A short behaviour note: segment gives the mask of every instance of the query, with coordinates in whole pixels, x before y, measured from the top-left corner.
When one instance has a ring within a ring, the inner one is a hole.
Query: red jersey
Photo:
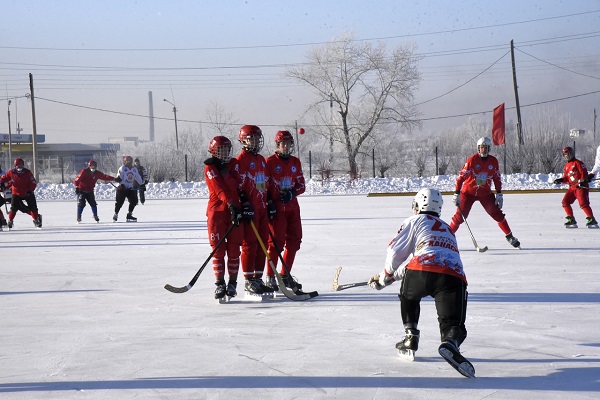
[[[26,197],[29,192],[34,191],[37,186],[37,182],[31,171],[25,168],[23,168],[19,173],[16,168],[13,168],[0,178],[0,182],[9,183],[12,185],[12,195],[22,197]]]
[[[259,207],[266,208],[267,194],[266,185],[267,177],[265,173],[266,167],[266,162],[263,156],[243,149],[234,161],[235,163],[235,170],[238,174],[240,178],[240,189],[245,192],[255,208]]]
[[[563,176],[564,177],[560,178],[562,183],[568,183],[570,187],[575,187],[579,186],[588,187],[588,185],[585,181],[588,175],[587,169],[584,163],[578,159],[574,158],[566,163],[563,168]]]
[[[88,168],[86,168],[81,170],[74,180],[74,186],[78,188],[83,192],[93,192],[96,184],[97,180],[114,181],[114,177],[106,175],[98,170],[93,172]]]
[[[499,168],[498,160],[494,156],[490,155],[484,158],[477,153],[467,159],[462,169],[459,173],[456,182],[455,191],[465,193],[476,196],[484,196],[490,194],[492,181],[497,192],[501,192],[501,174]]]
[[[267,188],[271,199],[279,199],[280,193],[282,189],[290,189],[294,191],[295,195],[299,195],[305,192],[305,179],[302,172],[301,163],[297,157],[291,156],[284,158],[274,153],[266,159],[266,173],[269,178]],[[297,203],[297,199],[294,197],[289,204],[288,202],[286,206]]]
[[[229,204],[233,204],[240,207],[240,203],[238,193],[238,189],[240,182],[239,176],[235,171],[235,162],[232,158],[227,164],[223,164],[218,160],[214,158],[210,158],[205,161],[204,176],[209,192],[209,198],[207,206],[207,216],[210,211],[228,211]]]

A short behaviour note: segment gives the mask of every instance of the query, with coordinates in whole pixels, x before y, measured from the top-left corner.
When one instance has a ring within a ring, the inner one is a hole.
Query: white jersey
[[[134,181],[141,185],[143,184],[143,180],[138,171],[136,167],[129,167],[123,164],[118,170],[117,175],[120,176],[121,180],[120,184],[124,186],[129,189],[133,188]]]
[[[596,174],[599,172],[600,172],[600,146],[598,146],[596,153],[595,162],[593,167],[591,173]]]
[[[397,235],[388,246],[385,264],[386,274],[393,275],[397,281],[402,276],[403,272],[397,270],[412,253],[412,257],[406,266],[407,269],[419,270],[447,274],[458,277],[467,283],[455,236],[450,229],[448,224],[436,216],[425,214],[417,214],[404,220]]]

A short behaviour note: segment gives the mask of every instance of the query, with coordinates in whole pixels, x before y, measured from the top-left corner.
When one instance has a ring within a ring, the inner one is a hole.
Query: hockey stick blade
[[[478,247],[476,247],[476,249],[477,251],[482,253],[488,250],[488,247],[486,246],[482,248]]]
[[[190,290],[191,288],[190,284],[183,287],[175,287],[169,284],[167,284],[163,287],[167,290],[173,293],[184,293]]]
[[[333,281],[333,290],[335,291],[339,291],[348,289],[361,286],[368,286],[368,281],[339,285],[339,276],[341,272],[342,268],[342,266],[338,267],[335,273]]]
[[[281,275],[275,266],[272,260],[269,255],[265,245],[253,221],[251,219],[250,225],[255,234],[256,238],[268,261],[273,271],[279,287],[280,291],[289,299],[295,301],[302,301],[310,299],[315,297],[319,294],[315,292],[309,293],[297,294],[285,286],[283,279]]]

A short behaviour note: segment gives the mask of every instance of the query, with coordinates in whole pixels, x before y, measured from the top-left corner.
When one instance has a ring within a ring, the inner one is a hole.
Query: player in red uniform
[[[105,174],[98,170],[97,169],[97,162],[91,159],[88,163],[88,167],[81,170],[74,180],[75,191],[77,195],[77,222],[81,222],[81,218],[83,210],[86,206],[86,202],[89,203],[95,221],[99,223],[99,218],[97,212],[97,204],[94,191],[97,180],[114,181],[114,177]]]
[[[278,131],[275,136],[275,143],[277,147],[274,154],[266,159],[266,167],[268,179],[267,186],[269,197],[275,203],[277,210],[273,219],[268,221],[271,231],[268,252],[276,267],[278,259],[278,249],[284,252],[282,256],[288,271],[282,268],[281,272],[285,285],[289,287],[295,286],[300,287],[287,272],[291,272],[296,253],[300,247],[302,236],[302,228],[299,205],[296,197],[305,192],[305,183],[300,160],[296,157],[291,155],[294,150],[294,142],[292,134],[288,131]],[[271,267],[267,263],[266,270],[267,280],[266,284],[276,290],[279,290]]]
[[[567,216],[566,219],[565,227],[570,228],[577,228],[577,224],[573,214],[572,204],[577,200],[586,217],[587,222],[586,225],[589,228],[598,228],[598,224],[593,215],[593,212],[590,206],[589,196],[588,172],[584,163],[576,158],[572,147],[566,147],[562,150],[562,154],[566,161],[563,170],[563,177],[556,179],[553,184],[560,184],[567,183],[569,187],[562,200],[562,206]]]
[[[238,195],[239,177],[234,170],[235,164],[231,159],[232,143],[226,136],[215,136],[210,143],[208,149],[212,157],[204,161],[204,176],[209,192],[209,198],[206,212],[209,241],[213,250],[232,225],[236,225],[214,253],[212,258],[213,270],[216,280],[215,299],[222,299],[226,296],[231,298],[237,295],[237,282],[240,260],[240,248],[243,237],[243,229],[240,225],[242,218],[240,199]],[[228,273],[228,284],[225,283],[225,269]],[[227,255],[227,268],[225,268],[225,256]]]
[[[15,168],[10,170],[0,178],[0,182],[5,183],[10,183],[12,187],[11,207],[8,216],[8,228],[13,228],[13,221],[18,211],[28,214],[32,217],[34,225],[40,229],[42,226],[42,216],[38,213],[38,209],[34,191],[37,186],[37,182],[31,171],[24,167],[24,160],[20,158],[16,158],[14,162]]]
[[[485,210],[498,224],[510,244],[515,247],[521,247],[518,239],[514,237],[502,210],[503,202],[501,175],[499,168],[498,160],[493,156],[489,154],[492,144],[490,137],[483,137],[478,140],[477,145],[478,152],[468,158],[456,180],[455,193],[453,197],[453,202],[457,207],[456,213],[451,220],[450,227],[455,233],[463,222],[463,216],[467,218],[475,201],[479,201]],[[496,190],[496,195],[492,194],[491,187],[492,181]]]
[[[243,205],[250,205],[254,212],[253,221],[264,243],[268,240],[267,194],[266,185],[267,177],[265,173],[266,161],[259,153],[263,146],[264,141],[261,129],[257,126],[251,125],[244,125],[239,132],[238,138],[243,148],[235,160],[235,170],[241,178],[240,191],[240,198]],[[265,268],[266,256],[259,248],[258,241],[255,234],[248,221],[244,221],[244,237],[242,243],[241,263],[245,281],[245,290],[250,295],[272,294],[273,290],[262,283],[262,276]],[[269,211],[274,212],[272,205]]]

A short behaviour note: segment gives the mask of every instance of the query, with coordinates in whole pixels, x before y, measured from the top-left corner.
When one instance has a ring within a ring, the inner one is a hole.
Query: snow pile
[[[325,181],[311,179],[307,181],[306,195],[335,195],[381,193],[396,193],[415,192],[424,187],[429,187],[444,191],[453,191],[457,175],[443,175],[420,178],[363,178],[352,181],[347,178],[332,178]],[[150,199],[199,198],[208,198],[207,185],[203,182],[177,182],[151,183],[147,185],[146,197]],[[552,183],[561,174],[512,174],[503,176],[503,190],[537,190],[565,188],[565,186],[557,186]],[[37,200],[74,200],[76,197],[73,183],[67,184],[39,184],[36,192]],[[96,187],[96,199],[101,200],[112,200],[115,196],[115,187],[108,183],[98,183]],[[591,187],[600,187],[599,182],[593,182]]]

